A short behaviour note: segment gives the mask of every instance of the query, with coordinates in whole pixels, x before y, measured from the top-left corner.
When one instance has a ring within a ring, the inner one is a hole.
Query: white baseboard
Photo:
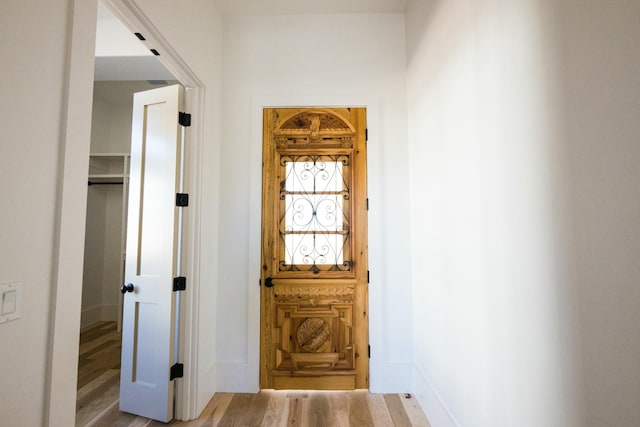
[[[117,321],[118,317],[118,312],[119,306],[116,304],[99,304],[82,310],[81,315],[81,328],[91,325],[100,321]]]
[[[253,368],[248,363],[236,362],[217,362],[216,366],[217,376],[217,380],[216,391],[221,392],[250,393],[255,393],[259,391],[259,380],[258,375]]]
[[[413,392],[414,368],[413,363],[384,363],[377,367],[371,366],[371,381],[370,390],[375,393],[396,393]],[[259,390],[259,380],[257,372],[246,363],[238,362],[216,362],[216,385],[215,390],[219,392],[254,393]]]
[[[437,394],[430,385],[417,366],[414,366],[414,393],[420,405],[427,417],[432,427],[457,427],[457,424],[452,416]]]
[[[197,418],[207,405],[217,390],[217,364],[213,363],[204,373],[199,376],[197,384],[198,385],[196,407],[196,414],[189,414],[193,419]]]
[[[81,310],[81,323],[80,327],[83,328],[91,325],[100,321],[101,319],[101,305],[98,305],[91,307]]]

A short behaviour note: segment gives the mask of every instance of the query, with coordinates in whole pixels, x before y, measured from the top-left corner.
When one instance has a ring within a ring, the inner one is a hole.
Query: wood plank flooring
[[[190,427],[250,427],[254,426],[277,427],[330,427],[334,426],[383,427],[430,427],[429,423],[415,398],[408,394],[374,394],[360,390],[351,392],[333,391],[284,391],[264,390],[256,394],[240,393],[216,393],[199,418],[188,422],[174,421],[171,425]],[[81,331],[76,426],[122,426],[151,427],[165,424],[118,411],[118,406],[121,340],[115,322],[100,322]]]

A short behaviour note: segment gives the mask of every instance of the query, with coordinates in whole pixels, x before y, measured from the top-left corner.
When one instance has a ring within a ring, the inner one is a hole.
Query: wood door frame
[[[89,156],[92,109],[92,96],[93,88],[96,22],[98,0],[71,2],[67,65],[66,76],[67,89],[62,126],[59,189],[61,197],[56,214],[56,234],[54,268],[51,298],[51,319],[44,421],[46,426],[73,425],[75,418],[78,348],[77,344],[80,328],[82,277],[86,211],[86,186]],[[181,351],[185,370],[184,377],[178,384],[176,403],[176,415],[178,419],[191,419],[197,417],[198,393],[197,349],[199,269],[200,246],[199,227],[201,212],[201,192],[202,170],[200,161],[203,148],[204,108],[205,86],[171,46],[161,33],[133,0],[103,0],[129,30],[144,33],[148,43],[164,54],[158,59],[179,81],[185,88],[185,107],[192,115],[192,126],[185,137],[188,141],[185,162],[189,169],[185,176],[185,186],[195,196],[184,218],[185,230],[183,234],[183,270],[190,278],[190,292],[186,293],[181,302]]]

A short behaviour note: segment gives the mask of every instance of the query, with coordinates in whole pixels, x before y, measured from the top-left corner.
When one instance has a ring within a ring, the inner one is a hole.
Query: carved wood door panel
[[[366,112],[364,108],[281,108],[264,110],[261,311],[261,359],[260,388],[293,389],[343,389],[368,388],[367,242],[366,181]]]

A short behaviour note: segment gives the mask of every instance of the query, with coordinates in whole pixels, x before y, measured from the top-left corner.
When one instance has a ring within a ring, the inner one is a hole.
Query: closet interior
[[[133,93],[159,87],[146,81],[96,81],[94,85],[93,104],[93,112],[88,180],[86,229],[85,240],[81,327],[85,328],[100,321],[110,321],[117,322],[119,331],[121,328],[122,296],[119,289],[124,280],[124,266],[126,242],[126,224]]]

